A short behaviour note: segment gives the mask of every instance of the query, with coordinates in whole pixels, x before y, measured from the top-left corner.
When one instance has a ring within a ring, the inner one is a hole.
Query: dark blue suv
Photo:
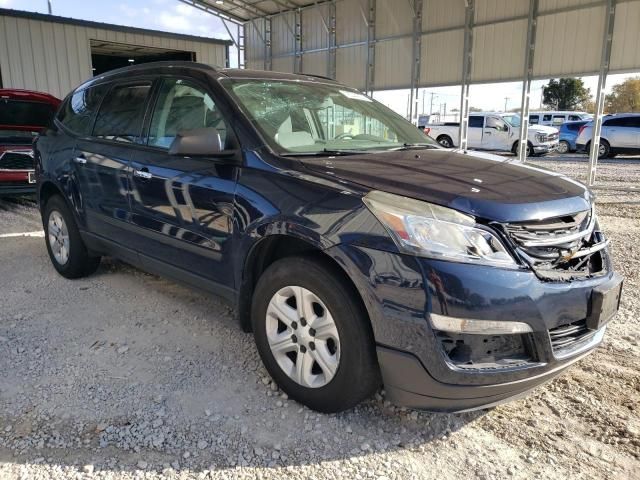
[[[442,149],[398,115],[358,91],[324,78],[243,70],[215,70],[205,65],[173,62],[135,66],[99,76],[78,87],[65,99],[52,125],[35,141],[37,183],[47,248],[54,266],[64,277],[75,278],[94,273],[103,255],[112,255],[148,271],[171,277],[224,297],[234,306],[241,329],[252,332],[266,369],[289,396],[319,411],[334,412],[354,406],[384,384],[388,398],[403,405],[442,411],[461,411],[500,403],[552,378],[598,345],[618,307],[622,279],[613,271],[606,240],[597,223],[592,195],[581,183],[531,166],[475,158]]]

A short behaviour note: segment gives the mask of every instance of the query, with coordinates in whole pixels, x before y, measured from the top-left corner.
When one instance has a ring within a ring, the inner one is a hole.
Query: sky
[[[230,39],[220,20],[215,17],[176,0],[128,0],[124,1],[112,0],[51,0],[54,15],[121,25],[208,37]],[[43,13],[48,13],[47,6],[47,0],[0,0],[0,7]]]
[[[171,32],[225,39],[229,39],[228,33],[218,18],[175,0],[51,0],[54,15]],[[470,105],[487,111],[498,110],[507,110],[521,106],[521,81],[511,83],[472,85],[470,91]],[[460,108],[460,86],[420,89],[418,106],[421,113],[428,113],[431,105],[431,94],[433,94],[433,112],[443,112],[446,104],[447,113]],[[409,89],[377,92],[373,96],[402,115],[406,114],[409,95]],[[47,0],[0,0],[0,7],[47,13]],[[538,109],[541,105],[542,87],[548,80],[533,81],[531,95],[531,109]],[[610,75],[607,85],[607,92],[616,84],[633,75]],[[583,77],[586,86],[595,94],[597,87],[597,76]],[[237,66],[236,53],[232,47],[230,54],[231,66]],[[424,93],[424,112],[422,110]]]

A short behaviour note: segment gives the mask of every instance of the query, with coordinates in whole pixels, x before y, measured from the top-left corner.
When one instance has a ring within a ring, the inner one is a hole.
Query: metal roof
[[[232,41],[226,39],[222,39],[191,35],[180,34],[154,30],[141,28],[124,26],[84,20],[59,16],[18,10],[0,8],[0,17],[10,17],[19,18],[79,26],[126,33],[136,34],[151,35],[155,37],[161,37],[182,40],[189,40],[220,45],[231,45]]]
[[[245,22],[257,18],[265,17],[316,5],[328,2],[325,1],[285,0],[187,0],[185,3],[199,4],[201,6],[219,12],[233,20],[240,22]]]

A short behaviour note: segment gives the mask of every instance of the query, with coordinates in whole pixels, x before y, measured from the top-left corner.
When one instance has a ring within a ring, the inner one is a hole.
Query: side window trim
[[[66,132],[74,137],[84,139],[93,139],[92,135],[98,113],[106,96],[107,96],[113,87],[113,82],[107,81],[109,82],[104,82],[92,84],[82,89],[75,89],[62,101],[54,117],[55,124]],[[107,90],[102,95],[95,111],[91,114],[90,125],[86,133],[77,132],[66,125],[58,118],[60,114],[66,107],[76,93],[91,88],[96,88],[107,85]]]

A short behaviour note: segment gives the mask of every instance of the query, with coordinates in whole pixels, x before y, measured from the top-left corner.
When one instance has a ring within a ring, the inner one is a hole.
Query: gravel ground
[[[143,478],[147,479],[308,478],[322,479],[495,478],[640,478],[640,374],[637,366],[640,350],[640,303],[636,293],[640,285],[640,194],[597,189],[600,221],[612,241],[616,266],[626,277],[622,306],[601,347],[562,376],[535,391],[527,398],[487,411],[451,415],[417,412],[391,406],[382,392],[352,411],[334,415],[317,414],[290,400],[276,388],[261,365],[251,336],[240,332],[229,309],[218,300],[111,260],[105,260],[96,275],[72,282],[57,275],[49,263],[42,237],[0,237],[0,289],[3,293],[0,314],[0,479]],[[38,213],[29,202],[0,201],[0,235],[41,229]],[[599,174],[604,186],[640,186],[640,160],[618,159],[600,163]],[[536,164],[583,178],[587,170],[584,156],[536,159]]]

